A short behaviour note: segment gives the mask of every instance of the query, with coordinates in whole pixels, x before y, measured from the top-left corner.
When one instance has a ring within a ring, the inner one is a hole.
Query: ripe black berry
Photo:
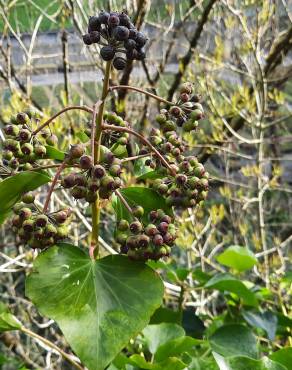
[[[89,33],[85,34],[82,36],[82,37],[84,44],[89,45],[91,45],[93,43],[91,39],[91,37]]]
[[[131,28],[130,30],[129,28],[129,39],[131,39],[135,40],[137,36],[138,32],[135,28]]]
[[[119,25],[120,21],[119,17],[117,16],[119,15],[117,15],[113,13],[113,14],[110,15],[108,19],[108,25],[111,27],[115,27]]]
[[[120,24],[120,25],[128,27],[130,26],[130,19],[128,15],[125,13],[123,12],[119,14]]]
[[[88,33],[90,33],[94,31],[100,31],[101,25],[100,18],[96,16],[91,16],[90,18],[89,16],[88,27]]]
[[[135,40],[137,44],[139,47],[143,47],[146,43],[147,42],[147,38],[145,36],[142,32],[137,32]]]
[[[125,49],[130,50],[132,50],[136,48],[136,42],[132,39],[127,39],[124,43],[124,45]]]
[[[108,20],[110,16],[110,14],[108,12],[104,11],[102,11],[99,15],[99,17],[98,17],[101,24],[108,24]]]
[[[109,45],[101,48],[100,53],[101,56],[103,60],[108,61],[112,60],[113,59],[115,55],[115,51],[113,47]]]
[[[124,41],[128,39],[129,35],[129,29],[127,27],[121,26],[119,26],[115,28],[113,32],[113,37],[118,41]]]
[[[118,70],[123,70],[125,68],[126,64],[126,59],[125,59],[121,57],[116,57],[113,61],[113,66]]]
[[[92,43],[99,43],[100,39],[100,35],[99,31],[93,31],[88,35],[90,35],[90,39]]]

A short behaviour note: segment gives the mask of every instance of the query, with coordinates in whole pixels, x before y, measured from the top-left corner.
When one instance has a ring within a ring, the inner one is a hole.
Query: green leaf
[[[102,370],[106,367],[128,342],[130,338],[136,336],[147,324],[151,315],[161,304],[163,293],[163,285],[161,280],[155,272],[143,263],[131,261],[125,256],[113,255],[94,261],[83,250],[68,244],[60,244],[40,254],[34,262],[34,272],[27,277],[26,284],[26,293],[42,314],[54,319],[59,325],[71,347],[90,370]]]
[[[216,289],[222,292],[226,291],[234,293],[239,297],[243,299],[244,303],[251,306],[257,306],[258,302],[256,297],[254,293],[249,290],[242,282],[233,276],[229,274],[225,273],[219,273],[210,279],[205,285],[206,288]]]
[[[279,363],[272,361],[265,357],[260,360],[256,360],[245,356],[237,356],[225,358],[216,353],[212,352],[215,358],[220,370],[289,370],[285,367]]]
[[[155,325],[148,325],[143,331],[143,336],[151,353],[153,354],[157,351],[158,347],[171,340],[175,338],[181,337],[185,335],[185,333],[182,327],[176,324],[168,323],[163,323]]]
[[[21,324],[14,315],[11,314],[8,309],[4,304],[0,302],[0,333],[5,331],[18,330],[21,328]]]
[[[121,145],[116,143],[110,149],[115,156],[119,158],[124,158],[128,156],[127,147],[125,145]]]
[[[148,215],[150,211],[158,209],[163,209],[167,214],[172,215],[172,212],[170,207],[166,205],[165,199],[155,191],[152,189],[141,187],[129,187],[127,188],[120,189],[120,192],[124,197],[130,206],[139,205],[143,206],[144,210],[143,222],[148,222]],[[113,203],[114,208],[117,216],[117,221],[123,218],[132,221],[132,216],[120,200],[121,199],[117,198]]]
[[[285,366],[286,366],[287,369],[290,370],[292,366],[292,348],[290,347],[285,347],[287,348],[283,348],[273,353],[269,356],[270,359],[279,363]]]
[[[162,362],[154,363],[147,362],[144,357],[143,357],[139,355],[135,354],[130,357],[131,364],[136,365],[141,369],[158,370],[181,370],[186,368],[186,364],[181,361],[180,359],[173,357],[171,357]]]
[[[278,320],[276,315],[269,311],[263,312],[243,311],[242,314],[245,320],[252,326],[254,326],[262,329],[267,332],[268,337],[270,340],[274,340],[277,328],[277,324]]]
[[[8,213],[8,212],[21,197],[26,192],[34,190],[40,186],[50,181],[50,177],[46,174],[42,172],[29,171],[25,171],[17,174],[4,180],[0,184],[0,214],[3,219],[3,215]]]
[[[85,143],[89,141],[90,139],[90,138],[84,131],[80,131],[80,132],[75,133],[75,136],[83,143]]]
[[[180,320],[180,316],[178,312],[179,311],[174,311],[168,308],[164,307],[159,307],[154,313],[151,318],[150,320],[150,324],[170,323],[174,323],[178,324]]]
[[[62,161],[65,159],[65,155],[66,153],[61,151],[58,149],[52,146],[46,146],[46,158],[53,159],[57,160]]]
[[[223,265],[227,266],[239,271],[244,271],[252,268],[257,262],[257,260],[254,254],[248,249],[247,248],[236,245],[228,247],[223,253],[222,253],[217,256],[217,261]]]
[[[242,325],[236,324],[232,324],[228,325],[225,325],[215,331],[215,332],[209,339],[210,345],[213,350],[218,353],[225,357],[234,356],[245,356],[250,357],[256,359],[258,356],[257,344],[256,339],[251,330],[247,327]]]
[[[160,170],[150,170],[137,177],[137,181],[149,180],[153,180],[158,179],[165,177],[165,172]]]
[[[168,358],[169,357],[174,356],[178,356],[185,352],[190,350],[196,346],[196,345],[201,344],[201,341],[187,336],[183,336],[169,341],[164,344],[160,345],[156,352],[155,356],[155,360],[157,361],[161,361]]]

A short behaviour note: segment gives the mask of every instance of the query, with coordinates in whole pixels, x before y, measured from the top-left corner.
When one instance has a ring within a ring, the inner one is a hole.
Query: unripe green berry
[[[112,165],[109,167],[109,171],[112,176],[119,176],[121,173],[121,167],[118,165]]]
[[[45,237],[48,238],[54,237],[57,233],[57,228],[53,225],[49,223],[49,224],[46,225],[44,233]]]
[[[30,193],[27,193],[23,195],[21,200],[23,200],[21,201],[27,204],[33,203],[35,199],[35,197],[33,193],[29,192]]]
[[[34,150],[33,146],[31,144],[27,143],[26,143],[21,146],[21,150],[24,155],[28,156],[32,154],[33,154]]]
[[[16,119],[17,124],[22,125],[26,124],[30,122],[30,117],[28,116],[29,115],[23,112],[21,112],[17,114]]]
[[[129,222],[127,220],[123,219],[119,221],[117,227],[117,229],[121,231],[125,231],[129,230]]]
[[[80,199],[85,198],[87,191],[86,187],[80,186],[76,186],[72,189],[71,190],[71,196],[72,196],[76,199]]]
[[[87,191],[85,198],[85,200],[89,203],[94,203],[97,199],[97,193],[95,193],[97,192]]]
[[[68,235],[68,227],[66,226],[59,226],[57,229],[57,236],[56,234],[57,239],[63,239],[67,237]]]
[[[53,134],[46,138],[46,141],[47,145],[51,146],[55,146],[58,142],[58,140],[57,136]]]
[[[134,216],[139,218],[143,216],[144,214],[144,208],[142,206],[136,205],[133,207],[132,208],[132,212]]]

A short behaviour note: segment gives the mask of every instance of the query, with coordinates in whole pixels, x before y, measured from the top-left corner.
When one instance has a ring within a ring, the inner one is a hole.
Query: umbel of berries
[[[37,126],[41,117],[39,113],[32,109],[28,109],[24,112],[20,112],[10,118],[10,122],[4,127],[5,139],[3,144],[2,161],[3,166],[14,171],[24,171],[32,169],[41,160],[45,159],[47,150],[46,145],[54,145],[56,142],[56,137],[47,130],[45,129],[35,134],[33,129],[38,127]]]
[[[22,244],[30,246],[32,248],[36,248],[43,249],[51,246],[68,237],[68,228],[67,224],[71,215],[71,209],[64,209],[54,213],[46,214],[41,213],[34,203],[35,197],[31,192],[23,195],[20,203],[16,203],[13,209],[14,215],[12,219],[12,227]]]
[[[72,146],[69,152],[68,156],[73,163],[78,163],[81,170],[80,172],[70,172],[62,178],[61,185],[66,189],[70,189],[71,195],[77,200],[83,199],[88,202],[91,203],[95,202],[98,196],[102,199],[109,199],[114,191],[118,189],[122,184],[120,177],[122,171],[121,164],[121,160],[115,157],[111,151],[106,146],[101,146],[100,151],[100,162],[94,165],[92,157],[86,154],[83,146],[78,144],[79,145]]]
[[[147,41],[147,39],[145,35],[137,30],[127,14],[123,12],[110,12],[102,11],[96,16],[90,16],[88,23],[88,32],[83,35],[83,41],[86,45],[101,44],[100,54],[103,60],[108,61],[113,61],[113,67],[118,70],[123,70],[127,64],[127,60],[143,60],[145,57],[144,47]]]
[[[199,122],[204,116],[204,111],[202,106],[200,103],[200,95],[194,93],[193,85],[187,81],[186,83],[182,84],[180,88],[180,94],[178,98],[176,103],[168,109],[162,109],[159,115],[156,116],[156,121],[159,123],[161,130],[165,132],[174,130],[178,127],[182,127],[183,132],[190,132],[198,128]]]
[[[176,229],[170,216],[160,209],[151,211],[149,215],[149,223],[145,224],[140,220],[144,213],[144,209],[140,206],[135,206],[132,211],[135,218],[131,223],[124,219],[120,220],[117,225],[116,240],[120,247],[120,253],[125,254],[130,258],[134,260],[139,260],[146,261],[150,259],[157,260],[163,257],[169,256],[172,247],[176,238]]]

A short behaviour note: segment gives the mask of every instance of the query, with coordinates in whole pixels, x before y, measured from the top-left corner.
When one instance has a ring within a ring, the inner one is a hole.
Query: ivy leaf
[[[159,170],[150,170],[146,172],[145,172],[138,177],[137,180],[137,181],[148,180],[146,179],[153,180],[165,177],[165,172],[163,172]]]
[[[17,174],[11,177],[7,178],[0,183],[0,215],[2,216],[8,212],[21,197],[26,192],[34,190],[40,186],[50,181],[50,177],[46,173],[42,172],[26,171]]]
[[[148,215],[150,211],[158,209],[163,209],[167,214],[172,215],[172,212],[170,207],[166,205],[165,199],[162,196],[152,189],[141,187],[130,187],[121,189],[120,188],[120,192],[126,200],[130,206],[141,205],[144,209],[144,215],[142,218],[143,222],[148,222]],[[123,219],[127,219],[128,221],[132,221],[132,216],[117,196],[113,204],[117,216],[117,220]]]
[[[217,256],[217,261],[223,265],[230,267],[241,272],[252,268],[257,262],[257,260],[254,254],[248,249],[247,248],[236,245],[228,247],[223,253],[222,253]]]
[[[258,302],[256,297],[254,293],[249,290],[242,282],[233,276],[229,274],[225,273],[217,274],[213,277],[205,284],[205,288],[209,288],[216,289],[222,292],[227,291],[234,293],[239,297],[243,299],[244,303],[251,306],[257,306]]]
[[[21,324],[14,315],[11,314],[6,306],[2,303],[0,303],[0,333],[5,331],[18,330],[21,328]]]
[[[52,146],[46,146],[46,158],[53,159],[57,160],[62,161],[65,159],[65,155],[66,153],[61,151],[58,149]]]
[[[75,136],[83,143],[85,143],[89,141],[90,139],[90,138],[84,131],[80,131],[76,133],[75,132]]]
[[[258,356],[257,344],[256,339],[251,330],[247,327],[242,325],[236,324],[228,324],[230,325],[225,325],[216,330],[213,335],[209,339],[210,345],[213,350],[214,351],[225,357],[234,356],[245,356],[250,357],[256,359]]]
[[[274,340],[277,328],[277,316],[272,313],[273,312],[268,311],[261,313],[262,312],[244,311],[243,310],[242,314],[245,320],[252,326],[254,326],[262,329],[267,332],[268,337],[270,340]]]
[[[182,337],[176,338],[165,343],[159,346],[159,347],[156,352],[155,356],[155,360],[157,361],[161,361],[167,359],[168,357],[181,355],[184,352],[190,351],[190,350],[196,346],[196,345],[201,344],[201,341],[188,336],[184,336]]]
[[[174,357],[171,357],[162,362],[154,363],[147,362],[144,357],[143,357],[139,355],[135,354],[130,357],[130,363],[139,367],[139,369],[158,370],[164,370],[168,369],[175,370],[179,370],[186,369],[186,364],[179,359]]]
[[[175,338],[181,337],[185,335],[184,329],[180,326],[176,324],[168,323],[162,323],[155,325],[148,325],[143,331],[143,337],[146,342],[151,353],[153,354],[157,351],[158,347],[171,340]]]
[[[279,363],[286,367],[287,369],[288,370],[291,368],[292,360],[292,348],[290,347],[285,347],[287,348],[283,348],[273,353],[269,356],[270,359]]]
[[[90,370],[103,370],[125,346],[127,342],[146,326],[152,314],[161,304],[163,293],[163,285],[161,279],[153,270],[143,263],[131,261],[125,256],[113,255],[94,261],[82,250],[71,245],[62,243],[49,249],[38,256],[34,263],[34,272],[27,277],[26,284],[26,293],[42,314],[54,319],[59,325],[71,347]]]
[[[217,353],[213,353],[214,357],[218,365],[220,370],[277,370],[288,370],[288,368],[284,366],[277,362],[272,361],[266,357],[264,357],[260,360],[256,360],[245,356],[237,356],[224,358]]]

